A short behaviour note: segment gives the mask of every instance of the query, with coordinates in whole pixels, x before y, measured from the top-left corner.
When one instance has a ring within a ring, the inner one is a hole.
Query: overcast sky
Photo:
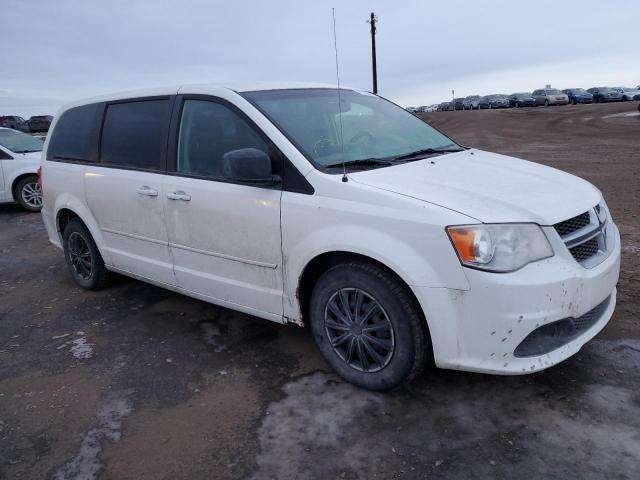
[[[515,0],[428,0],[396,1],[386,0],[315,1],[117,0],[1,0],[2,42],[0,49],[0,114],[28,115],[53,113],[67,100],[126,89],[187,83],[239,81],[304,81],[336,83],[332,30],[331,6],[336,8],[341,84],[371,90],[370,36],[366,20],[372,10],[379,16],[377,41],[379,93],[403,105],[425,105],[450,99],[453,88],[458,96],[534,90],[548,83],[555,87],[632,86],[640,85],[640,0],[603,0],[519,2]]]

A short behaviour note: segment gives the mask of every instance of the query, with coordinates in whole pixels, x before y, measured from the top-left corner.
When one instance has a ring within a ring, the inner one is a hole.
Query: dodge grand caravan
[[[51,242],[63,249],[70,274],[79,286],[92,290],[104,287],[114,271],[206,301],[281,323],[309,324],[320,352],[335,371],[349,382],[374,390],[387,390],[415,376],[429,360],[443,368],[502,374],[521,374],[543,370],[573,355],[605,326],[614,312],[620,257],[620,236],[600,191],[586,181],[547,166],[462,146],[393,103],[369,93],[320,85],[238,86],[232,88],[205,85],[140,91],[101,97],[68,105],[56,115],[45,149],[42,169],[43,217]]]

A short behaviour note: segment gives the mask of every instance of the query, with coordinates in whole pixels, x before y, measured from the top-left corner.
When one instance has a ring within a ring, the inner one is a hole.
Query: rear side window
[[[170,103],[168,99],[156,99],[123,103],[109,104],[106,109],[102,132],[101,149],[101,162],[105,164],[123,166],[153,170],[164,170],[164,156],[170,108]]]
[[[98,131],[96,125],[98,114],[101,104],[91,104],[72,108],[63,113],[59,119],[51,135],[47,152],[47,160],[56,160],[95,161]]]

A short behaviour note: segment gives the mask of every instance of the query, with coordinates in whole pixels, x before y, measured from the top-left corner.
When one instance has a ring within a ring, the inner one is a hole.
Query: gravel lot
[[[623,263],[617,310],[608,327],[576,356],[552,369],[525,377],[500,377],[430,369],[410,386],[388,394],[373,394],[343,383],[330,373],[305,329],[277,325],[127,279],[101,292],[85,292],[75,287],[65,269],[61,253],[48,244],[40,215],[24,213],[14,206],[0,207],[0,479],[222,479],[517,478],[637,479],[640,454],[640,344],[639,311],[640,117],[633,114],[636,104],[602,105],[422,114],[425,119],[464,144],[545,163],[585,177],[603,190],[623,237]]]

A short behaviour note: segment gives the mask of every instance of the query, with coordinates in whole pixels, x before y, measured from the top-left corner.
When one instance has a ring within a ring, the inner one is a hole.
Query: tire
[[[337,265],[326,271],[319,279],[312,292],[310,307],[310,323],[315,342],[325,359],[339,376],[356,385],[374,391],[384,391],[392,389],[414,378],[421,372],[431,354],[431,348],[426,328],[418,306],[406,289],[393,275],[378,266],[364,262],[355,261]],[[366,318],[359,323],[352,321],[358,314]],[[347,314],[345,303],[350,310]]]
[[[549,102],[547,98],[544,103],[544,106],[547,107],[549,106]]]
[[[576,99],[575,98],[571,100],[572,105],[576,105],[577,103]]]
[[[42,207],[42,195],[40,187],[38,185],[38,179],[36,175],[30,175],[23,178],[16,184],[14,192],[14,197],[18,203],[22,208],[32,212],[39,212]]]
[[[87,227],[79,219],[74,218],[67,225],[63,234],[63,243],[66,265],[72,277],[77,284],[84,289],[91,290],[98,290],[104,288],[109,283],[110,275],[104,264],[102,257]]]

